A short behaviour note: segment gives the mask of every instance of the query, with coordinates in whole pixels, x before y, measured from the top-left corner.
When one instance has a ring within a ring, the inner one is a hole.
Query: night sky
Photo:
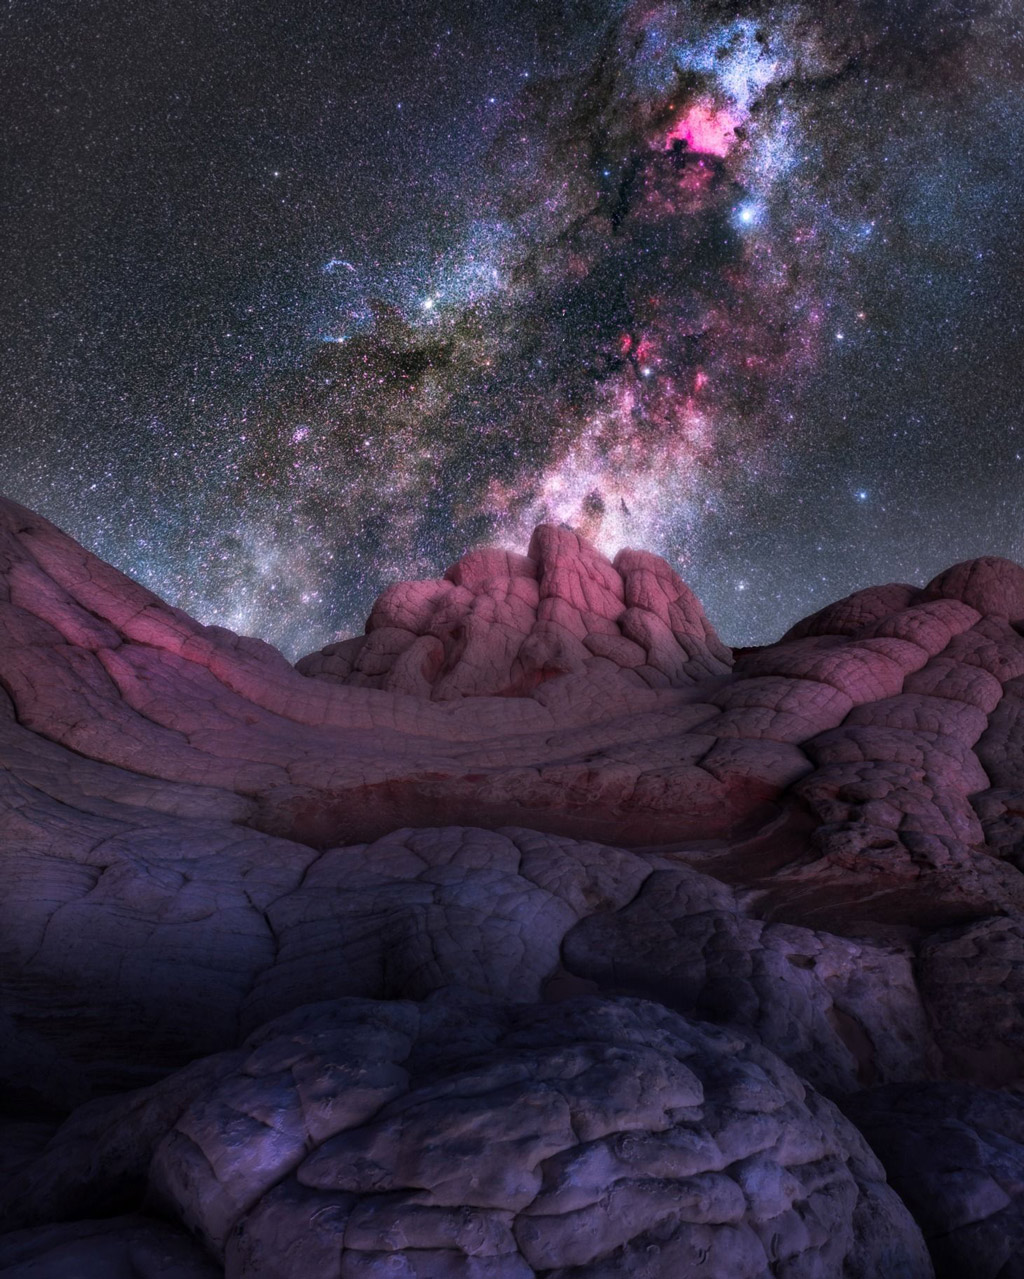
[[[1019,2],[808,0],[804,3],[420,2],[10,0],[0,21],[0,108],[3,118],[0,490],[51,518],[94,551],[197,617],[269,639],[293,657],[360,628],[375,594],[396,578],[433,575],[477,544],[524,548],[533,525],[547,519],[577,527],[606,551],[637,544],[665,555],[695,589],[727,642],[767,643],[796,618],[857,587],[887,580],[924,581],[948,562],[987,552],[1024,560],[1024,49]]]

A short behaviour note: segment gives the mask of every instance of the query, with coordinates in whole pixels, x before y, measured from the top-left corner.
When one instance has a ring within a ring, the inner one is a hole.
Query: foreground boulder
[[[505,1277],[642,1275],[671,1279],[694,1271],[740,1279],[782,1274],[924,1278],[933,1272],[919,1231],[854,1127],[772,1055],[748,1038],[687,1020],[649,1002],[579,998],[551,1006],[501,1004],[446,992],[421,1003],[346,1000],[301,1008],[253,1034],[233,1062],[221,1058],[198,1091],[193,1080],[184,1092],[174,1077],[152,1091],[151,1116],[163,1090],[176,1099],[162,1125],[149,1125],[144,1156],[134,1155],[139,1190],[198,1235],[229,1277],[260,1274],[277,1279],[333,1279],[362,1274]],[[66,1143],[66,1168],[79,1172],[89,1155],[74,1120],[52,1140],[49,1159]],[[118,1128],[139,1130],[140,1104],[130,1100],[123,1114],[109,1108],[101,1140],[118,1145]],[[28,1167],[23,1178],[35,1197],[46,1193],[46,1178]],[[116,1161],[110,1156],[95,1170],[94,1180],[109,1179]],[[102,1189],[79,1176],[80,1192],[101,1201]]]
[[[1024,1274],[1024,1095],[949,1084],[933,1084],[922,1087],[892,1086],[858,1095],[847,1103],[847,1112],[858,1124],[885,1165],[890,1181],[920,1223],[930,1246],[939,1279],[1020,1279]]]

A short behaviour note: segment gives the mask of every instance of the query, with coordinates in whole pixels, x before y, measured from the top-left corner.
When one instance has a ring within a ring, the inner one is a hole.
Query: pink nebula
[[[665,137],[665,148],[670,149],[676,141],[684,141],[693,151],[725,158],[737,141],[735,130],[742,122],[736,115],[705,100],[691,104]]]

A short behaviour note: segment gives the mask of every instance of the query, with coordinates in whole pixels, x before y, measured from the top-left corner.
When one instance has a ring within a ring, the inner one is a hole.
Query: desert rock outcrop
[[[192,621],[15,503],[0,502],[0,1061],[5,1139],[0,1276],[141,1273],[334,1276],[680,1275],[703,1254],[703,1274],[839,1278],[930,1274],[914,1213],[941,1275],[954,1242],[963,1279],[1008,1277],[996,1239],[1014,1240],[1024,1160],[1014,1124],[1024,1073],[1024,568],[992,557],[954,566],[927,584],[867,588],[814,614],[773,644],[733,655],[673,569],[647,552],[624,551],[610,562],[568,529],[539,528],[526,554],[475,550],[438,581],[394,585],[375,604],[365,633],[291,664],[266,644]],[[910,1188],[931,1134],[971,1153],[971,1177],[936,1176],[933,1201],[957,1224],[946,1242]],[[972,1217],[986,1176],[1008,1202]],[[882,1166],[833,1103],[862,1127]]]

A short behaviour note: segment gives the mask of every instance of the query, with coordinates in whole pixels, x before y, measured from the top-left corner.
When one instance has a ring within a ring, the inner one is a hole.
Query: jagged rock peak
[[[297,663],[301,673],[317,678],[446,700],[481,695],[525,696],[547,679],[566,674],[622,674],[639,687],[683,686],[728,671],[732,656],[716,635],[695,595],[664,560],[646,551],[623,549],[610,561],[574,530],[543,524],[535,530],[526,556],[497,548],[475,550],[450,567],[441,579],[399,583],[386,589],[373,606],[364,635],[327,646]]]

